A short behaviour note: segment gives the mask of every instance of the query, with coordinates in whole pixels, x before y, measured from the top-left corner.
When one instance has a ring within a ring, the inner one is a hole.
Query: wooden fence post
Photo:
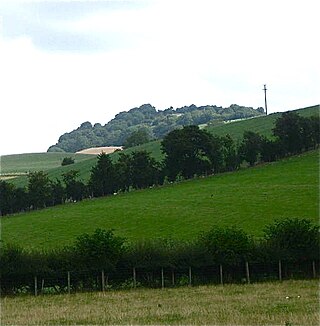
[[[37,280],[37,276],[34,276],[34,293],[36,297],[38,295]]]
[[[316,278],[316,267],[315,262],[313,259],[312,264],[313,278]]]
[[[175,274],[173,269],[172,272],[172,286],[175,286]]]
[[[108,285],[109,283],[108,282],[109,278],[109,274],[106,275],[105,283],[106,289],[108,289]]]
[[[192,270],[190,265],[189,270],[189,286],[192,286]]]
[[[220,284],[223,285],[223,268],[221,264],[219,265],[220,277]]]
[[[102,291],[103,293],[105,290],[105,277],[104,270],[102,270],[101,273],[101,277]]]
[[[133,285],[135,289],[136,287],[136,270],[134,266],[133,268]]]
[[[71,292],[71,282],[70,271],[68,271],[67,274],[67,280],[68,294],[72,293]]]
[[[161,270],[161,284],[162,290],[165,286],[164,279],[164,271],[162,267]]]
[[[45,280],[43,278],[42,280],[41,289],[41,293],[43,293],[44,289],[44,284]]]
[[[278,262],[279,277],[279,280],[282,281],[282,263],[280,259]]]
[[[250,278],[249,265],[247,260],[245,263],[246,271],[246,275],[247,283],[250,284]]]

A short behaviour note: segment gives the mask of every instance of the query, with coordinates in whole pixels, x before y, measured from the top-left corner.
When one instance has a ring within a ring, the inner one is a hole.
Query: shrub
[[[264,239],[266,243],[266,247],[271,257],[279,259],[296,260],[319,259],[319,229],[316,225],[312,225],[311,220],[294,218],[292,219],[289,218],[284,220],[276,220],[274,223],[267,226],[264,231]]]
[[[96,229],[93,234],[88,234],[86,233],[79,236],[76,240],[74,248],[75,258],[80,268],[91,270],[97,270],[106,269],[113,270],[124,250],[124,239],[114,235],[113,230],[108,230]]]
[[[71,157],[67,157],[63,158],[61,165],[62,166],[64,166],[74,164],[75,160]]]
[[[209,256],[214,263],[225,264],[237,264],[251,257],[254,247],[253,240],[242,230],[235,227],[228,227],[224,228],[220,227],[214,227],[209,231],[202,234],[199,238],[199,244],[202,245],[209,255]]]

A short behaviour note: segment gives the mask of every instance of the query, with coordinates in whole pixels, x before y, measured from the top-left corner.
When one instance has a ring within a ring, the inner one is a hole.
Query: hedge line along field
[[[51,249],[73,243],[76,237],[83,233],[92,233],[96,228],[114,229],[115,234],[125,237],[129,241],[159,238],[170,238],[180,240],[190,240],[198,236],[200,232],[207,231],[215,225],[224,226],[236,225],[251,235],[258,237],[262,236],[264,227],[275,219],[294,218],[306,218],[317,224],[319,215],[319,155],[317,150],[293,157],[276,162],[225,174],[185,181],[177,184],[170,184],[165,186],[79,202],[1,218],[3,242],[16,243],[28,249]]]
[[[1,325],[116,325],[229,325],[319,325],[319,301],[318,282],[313,280],[275,282],[273,283],[261,283],[242,285],[206,286],[169,289],[146,289],[126,290],[95,293],[82,293],[67,295],[47,295],[35,297],[29,296],[5,297],[1,299],[2,312],[1,317]]]

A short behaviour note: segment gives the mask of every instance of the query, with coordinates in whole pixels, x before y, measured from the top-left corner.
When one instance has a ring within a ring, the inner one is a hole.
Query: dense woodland
[[[103,153],[98,156],[97,164],[92,168],[89,182],[85,183],[78,178],[79,171],[71,170],[63,174],[61,179],[50,180],[45,172],[41,171],[29,173],[28,187],[19,189],[9,182],[0,181],[0,215],[6,215],[70,202],[79,201],[86,198],[114,195],[123,192],[166,184],[192,178],[196,176],[204,176],[236,170],[247,165],[252,166],[261,162],[271,162],[281,158],[317,148],[319,144],[319,117],[302,117],[293,112],[287,112],[277,119],[273,131],[273,138],[269,139],[251,131],[244,132],[242,142],[236,143],[229,135],[223,136],[215,136],[196,126],[188,126],[172,131],[164,137],[161,146],[166,158],[161,162],[157,162],[147,151],[135,151],[129,154],[121,152],[117,161],[113,162],[109,156]]]
[[[246,118],[258,116],[264,114],[263,108],[255,109],[234,104],[227,108],[209,105],[198,107],[194,105],[173,109],[172,107],[162,111],[157,111],[151,104],[146,104],[137,108],[133,108],[127,112],[122,112],[116,115],[116,117],[103,126],[99,123],[93,125],[89,122],[82,123],[80,127],[70,133],[66,133],[59,137],[58,143],[52,146],[47,150],[50,152],[76,152],[85,148],[105,146],[124,146],[128,147],[138,145],[156,139],[161,139],[172,130],[188,125],[215,124],[230,120]]]

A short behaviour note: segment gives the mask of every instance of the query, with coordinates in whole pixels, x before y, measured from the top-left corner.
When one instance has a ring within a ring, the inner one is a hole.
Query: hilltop
[[[121,112],[113,119],[103,126],[99,122],[93,125],[88,121],[81,124],[79,128],[63,135],[59,137],[57,144],[50,146],[48,152],[76,152],[91,147],[114,146],[120,146],[124,145],[126,141],[134,132],[141,131],[145,134],[145,143],[149,140],[163,138],[166,134],[174,129],[189,125],[200,125],[214,123],[221,123],[232,120],[260,116],[264,114],[263,108],[254,109],[250,107],[241,106],[234,104],[227,108],[220,107],[213,105],[209,105],[198,107],[194,105],[186,106],[175,109],[171,108],[161,111],[149,104],[145,104],[125,112]]]

